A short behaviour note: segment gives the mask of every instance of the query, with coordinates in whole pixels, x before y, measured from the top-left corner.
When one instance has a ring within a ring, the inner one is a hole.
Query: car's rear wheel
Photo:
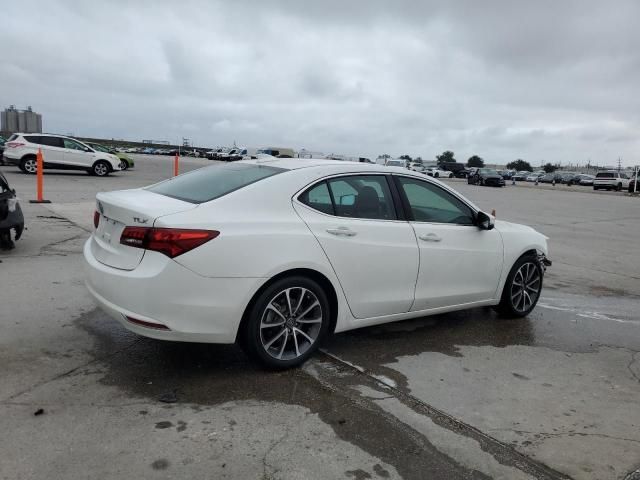
[[[250,356],[269,368],[282,369],[298,366],[308,359],[318,347],[328,330],[330,321],[330,308],[326,294],[316,282],[306,277],[295,276],[281,279],[275,282],[263,291],[253,304],[242,334],[243,346]]]
[[[495,308],[499,313],[506,316],[515,317],[523,317],[529,314],[537,304],[541,291],[544,272],[540,263],[535,255],[526,255],[517,260],[509,274],[505,283],[500,304]]]
[[[103,177],[107,176],[110,172],[111,169],[109,164],[103,160],[95,162],[91,169],[90,173],[94,175],[99,177]]]
[[[37,172],[37,162],[36,157],[30,156],[29,157],[25,157],[21,162],[19,168],[26,173],[31,174],[36,174]]]

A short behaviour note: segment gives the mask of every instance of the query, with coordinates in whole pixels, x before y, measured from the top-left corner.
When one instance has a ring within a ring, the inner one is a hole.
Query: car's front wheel
[[[109,164],[105,161],[100,160],[102,161],[97,161],[92,167],[90,173],[96,176],[100,177],[104,177],[108,175],[110,173],[111,169]]]
[[[496,308],[499,313],[511,317],[523,317],[529,314],[536,305],[541,293],[544,272],[540,263],[535,255],[527,255],[520,258],[513,266],[506,280],[500,303]]]
[[[314,281],[305,277],[294,276],[278,280],[263,291],[255,301],[244,328],[242,343],[249,355],[269,368],[282,369],[298,366],[311,356],[327,333],[330,321],[330,307],[324,290]]]
[[[128,168],[128,164],[125,160],[121,160],[120,165],[121,170],[127,170]]]

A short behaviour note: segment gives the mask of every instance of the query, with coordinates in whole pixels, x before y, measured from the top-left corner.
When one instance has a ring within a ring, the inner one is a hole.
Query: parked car
[[[422,173],[425,172],[426,169],[422,162],[423,161],[418,161],[414,160],[409,163],[409,170],[410,170]]]
[[[120,160],[120,164],[121,170],[126,170],[130,168],[134,168],[135,164],[134,160],[130,156],[123,152],[119,152],[108,147],[94,142],[83,142],[85,143],[96,151],[100,151],[106,153],[110,153],[117,156]]]
[[[5,176],[0,171],[0,250],[6,250],[14,248],[14,242],[20,238],[24,229],[24,219],[22,211],[14,189],[10,188],[9,184]]]
[[[488,168],[475,168],[469,175],[467,179],[469,184],[479,185],[484,186],[492,186],[501,187],[505,186],[505,182],[502,176],[492,169]]]
[[[527,176],[525,180],[528,182],[535,182],[539,181],[540,178],[546,174],[544,171],[538,171],[540,172],[535,172],[531,173]]]
[[[561,183],[562,179],[562,175],[558,173],[547,173],[539,178],[539,182],[542,183],[557,183],[555,184]]]
[[[547,257],[547,237],[529,227],[493,219],[456,191],[434,179],[409,170],[362,163],[299,158],[294,159],[250,160],[201,168],[146,188],[98,193],[94,220],[95,230],[84,246],[87,287],[101,307],[129,330],[148,337],[166,340],[218,343],[239,343],[252,357],[275,369],[297,366],[311,356],[326,335],[371,325],[490,305],[506,316],[523,317],[532,311],[540,296]],[[451,261],[463,252],[464,261]]]
[[[515,172],[510,170],[498,170],[498,172],[502,177],[505,180],[511,180],[513,175],[515,174]]]
[[[636,174],[637,175],[634,179],[633,174],[633,172],[628,185],[628,192],[631,193],[636,192],[640,192],[640,173]],[[636,186],[637,183],[637,188]]]
[[[512,176],[512,179],[518,181],[525,181],[527,177],[532,173],[528,171],[520,171],[518,172]]]
[[[4,150],[4,146],[6,142],[6,140],[4,137],[0,136],[0,165],[4,165],[4,161],[5,163],[3,156]]]
[[[95,150],[82,142],[65,136],[45,134],[25,134],[19,133],[11,136],[7,142],[4,154],[9,163],[16,165],[25,173],[33,174],[37,173],[37,164],[36,157],[38,149],[42,149],[45,169],[80,170],[84,170],[93,175],[103,177],[112,172],[121,170],[119,158],[115,155]]]
[[[436,167],[431,167],[426,169],[424,173],[435,178],[453,178],[454,176],[453,172],[441,169],[442,168]]]
[[[585,174],[581,174],[579,175],[580,179],[578,183],[582,186],[593,186],[594,181],[595,177],[592,175]]]
[[[292,148],[282,147],[267,147],[257,151],[258,154],[263,154],[270,155],[275,157],[284,158],[292,158],[296,155]]]
[[[403,160],[391,159],[386,162],[385,166],[390,167],[396,167],[405,168],[406,162]]]
[[[630,181],[625,173],[616,171],[603,171],[596,174],[593,185],[594,190],[604,189],[621,191],[623,189],[628,189]]]
[[[453,173],[454,177],[459,178],[466,178],[466,174],[469,172],[463,163],[455,162],[443,162],[440,167],[444,170],[449,171]]]

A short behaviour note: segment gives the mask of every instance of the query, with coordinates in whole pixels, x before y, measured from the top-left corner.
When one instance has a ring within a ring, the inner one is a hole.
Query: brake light
[[[25,143],[17,142],[7,142],[5,145],[5,147],[11,148],[15,148],[20,147],[25,145]]]
[[[120,241],[121,244],[135,248],[141,248],[156,251],[162,253],[170,258],[174,258],[202,245],[207,242],[219,236],[220,232],[213,230],[203,230],[164,228],[141,227],[125,227],[122,233]]]
[[[100,218],[100,214],[98,211],[94,211],[94,220],[93,218],[94,227],[97,229],[99,225]]]

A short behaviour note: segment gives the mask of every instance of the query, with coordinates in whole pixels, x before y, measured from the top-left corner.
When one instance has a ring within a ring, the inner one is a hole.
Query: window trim
[[[292,196],[292,200],[304,207],[318,214],[337,219],[341,219],[361,221],[398,222],[407,222],[402,209],[402,204],[397,203],[398,199],[396,198],[397,190],[394,195],[395,186],[390,174],[385,172],[377,172],[357,171],[355,172],[347,172],[329,175],[313,181],[306,185]],[[347,217],[335,215],[335,202],[331,188],[328,182],[334,179],[344,177],[352,177],[355,176],[381,176],[385,177],[391,196],[390,200],[393,206],[396,219],[375,219],[355,217]],[[326,182],[332,201],[334,213],[333,215],[328,214],[313,208],[301,201],[300,196],[322,183]]]
[[[401,199],[403,207],[407,214],[407,221],[413,223],[420,224],[443,225],[448,225],[462,227],[472,227],[477,228],[477,219],[478,211],[464,199],[454,192],[442,187],[434,182],[428,180],[401,174],[392,174],[393,179]],[[468,207],[472,214],[473,224],[463,224],[444,222],[428,222],[415,220],[408,198],[400,183],[400,178],[406,178],[427,184],[439,189],[451,195],[463,204]]]

